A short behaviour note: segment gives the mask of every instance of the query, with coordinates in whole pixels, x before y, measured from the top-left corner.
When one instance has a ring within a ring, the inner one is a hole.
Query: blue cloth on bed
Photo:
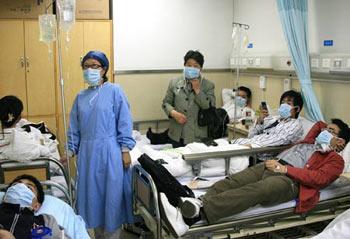
[[[132,201],[131,168],[123,169],[121,148],[133,149],[135,142],[132,136],[132,120],[127,99],[121,88],[117,85],[106,82],[101,87],[89,88],[80,92],[75,100],[70,116],[70,122],[68,134],[68,148],[76,153],[78,157],[77,164],[77,206],[78,214],[82,216],[87,224],[88,228],[103,227],[108,231],[114,231],[124,223],[133,223]]]
[[[76,215],[74,211],[68,204],[63,201],[59,199],[49,195],[45,195],[45,199],[41,207],[35,215],[46,214],[54,216],[58,224],[59,225],[64,228],[65,232],[69,236],[73,239],[88,239],[90,238],[86,230],[85,224],[83,220],[80,216]],[[0,201],[2,201],[3,196],[5,192],[0,192]]]

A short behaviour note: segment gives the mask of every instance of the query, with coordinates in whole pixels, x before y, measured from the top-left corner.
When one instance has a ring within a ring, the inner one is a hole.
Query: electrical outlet
[[[289,78],[285,78],[283,82],[284,84],[284,91],[288,91],[291,90],[291,79]]]
[[[266,76],[263,76],[263,75],[259,77],[259,88],[264,90],[265,88],[266,90]]]
[[[333,67],[336,68],[341,68],[342,66],[342,59],[334,59],[333,63]]]
[[[254,65],[254,59],[252,58],[248,58],[248,64],[250,65]]]
[[[327,58],[323,58],[325,59],[322,59],[322,67],[325,68],[330,68],[331,66],[331,59]]]
[[[311,61],[311,67],[314,68],[319,68],[319,59],[316,58],[312,58]]]
[[[255,58],[255,64],[256,66],[260,66],[261,65],[261,59],[260,58]],[[350,59],[349,60],[350,60]],[[350,61],[349,61],[350,62]]]

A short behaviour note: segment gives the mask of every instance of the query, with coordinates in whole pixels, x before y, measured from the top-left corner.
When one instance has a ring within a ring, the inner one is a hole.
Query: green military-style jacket
[[[201,82],[200,92],[197,96],[192,89],[191,83],[182,76],[182,77],[177,78],[170,81],[162,106],[163,110],[170,119],[169,130],[168,134],[170,138],[178,142],[183,138],[185,144],[195,142],[199,142],[201,138],[209,137],[207,127],[200,127],[198,124],[198,113],[199,109],[207,109],[210,105],[215,106],[214,84],[208,80],[202,77]],[[183,125],[179,124],[170,115],[171,110],[175,110],[183,114],[187,117],[187,122]]]

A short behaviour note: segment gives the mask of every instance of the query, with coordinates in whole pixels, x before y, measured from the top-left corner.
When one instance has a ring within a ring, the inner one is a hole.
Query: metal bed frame
[[[43,185],[56,188],[63,192],[64,196],[64,200],[71,206],[74,208],[74,201],[72,197],[70,195],[68,191],[68,186],[71,182],[67,172],[63,165],[58,160],[51,158],[39,158],[26,162],[20,162],[13,160],[4,160],[0,161],[0,170],[3,170],[3,166],[7,164],[15,164],[16,167],[21,166],[26,167],[26,166],[35,168],[35,164],[33,167],[33,163],[38,162],[45,162],[49,163],[51,162],[57,165],[60,169],[60,170],[63,174],[67,187],[65,187],[62,185],[50,180],[40,181]],[[6,188],[4,186],[0,186],[0,189]],[[4,185],[6,184],[1,184]]]
[[[315,208],[306,214],[294,214],[294,208],[289,208],[254,216],[250,216],[243,218],[230,220],[226,221],[222,220],[214,224],[194,224],[182,238],[237,238],[267,232],[309,224],[332,219],[350,207],[350,195],[340,197],[319,202]],[[176,238],[167,227],[167,225],[163,222],[159,207],[159,195],[155,184],[152,178],[139,164],[133,167],[133,203],[134,213],[141,216],[156,239],[167,238]],[[221,152],[216,152],[192,154],[187,154],[183,155],[183,159],[189,162],[196,163],[209,158],[226,158],[226,171],[229,167],[229,158],[233,156],[246,155],[255,155],[266,152],[279,152],[289,147],[284,145],[281,147],[270,147],[251,149],[236,150]]]

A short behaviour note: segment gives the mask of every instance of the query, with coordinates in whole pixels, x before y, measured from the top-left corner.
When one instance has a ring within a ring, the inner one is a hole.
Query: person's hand
[[[60,159],[60,161],[62,164],[62,165],[66,166],[68,162],[68,158],[66,156],[62,156]]]
[[[330,142],[330,144],[331,148],[337,152],[341,152],[344,149],[345,145],[345,140],[341,138],[335,137],[333,137]]]
[[[15,237],[10,232],[3,229],[0,229],[0,239],[15,239]]]
[[[131,160],[130,153],[128,152],[122,152],[122,159],[124,168],[129,168],[131,164]]]
[[[197,96],[200,92],[200,80],[198,79],[193,79],[189,82],[191,82],[192,88]]]
[[[260,110],[259,116],[257,120],[258,125],[259,124],[263,124],[264,120],[268,115],[269,117],[269,113],[267,109],[263,109],[260,105],[259,111]]]
[[[287,172],[287,166],[285,166],[281,164],[276,160],[266,160],[265,163],[265,167],[269,170],[274,172],[286,174]]]
[[[173,117],[176,121],[176,122],[182,125],[186,123],[187,121],[187,117],[183,114],[174,110],[170,112],[171,117]]]

